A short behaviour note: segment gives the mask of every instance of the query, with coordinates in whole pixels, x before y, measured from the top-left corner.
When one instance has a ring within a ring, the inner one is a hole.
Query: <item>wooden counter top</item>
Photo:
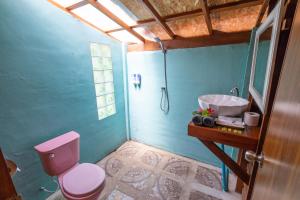
[[[255,151],[258,143],[259,135],[259,131],[260,131],[259,127],[246,127],[244,131],[243,129],[241,134],[240,134],[228,132],[223,131],[217,128],[211,128],[193,125],[195,124],[191,121],[188,126],[188,135],[191,136],[196,137],[201,140],[209,141],[223,144],[227,145],[244,149],[248,150],[247,149]]]

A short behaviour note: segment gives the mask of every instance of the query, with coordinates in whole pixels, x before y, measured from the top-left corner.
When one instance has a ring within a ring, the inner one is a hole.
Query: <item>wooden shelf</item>
[[[259,127],[248,127],[244,130],[243,130],[241,134],[237,134],[223,131],[217,128],[212,128],[197,126],[193,124],[195,123],[190,122],[188,126],[188,135],[191,136],[195,137],[201,140],[214,142],[223,144],[248,150],[248,149],[251,150],[255,151],[258,143],[259,133],[260,130]]]

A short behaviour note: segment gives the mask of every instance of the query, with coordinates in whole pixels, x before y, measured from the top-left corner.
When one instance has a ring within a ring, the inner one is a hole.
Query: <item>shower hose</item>
[[[167,69],[166,56],[167,50],[163,50],[164,58],[164,73],[165,87],[162,87],[161,90],[161,94],[160,109],[166,114],[168,114],[170,106],[169,105],[169,97],[168,93],[167,76]]]

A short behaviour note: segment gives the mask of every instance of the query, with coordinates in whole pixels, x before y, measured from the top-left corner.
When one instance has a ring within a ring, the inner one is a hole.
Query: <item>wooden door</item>
[[[1,148],[0,149],[0,200],[21,200],[21,197],[18,196],[15,188],[10,175],[8,167],[6,164],[6,161],[3,155]]]
[[[300,8],[298,3],[289,40],[285,58],[273,107],[263,149],[264,157],[265,157],[263,167],[258,170],[253,192],[252,197],[253,200],[300,200]]]

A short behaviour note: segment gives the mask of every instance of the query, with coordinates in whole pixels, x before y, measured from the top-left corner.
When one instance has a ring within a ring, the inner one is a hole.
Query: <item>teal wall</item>
[[[243,89],[245,68],[248,51],[248,44],[244,44],[228,45],[186,49],[169,50],[167,56],[167,65],[168,82],[170,102],[170,112],[166,116],[160,109],[161,88],[164,84],[163,73],[163,55],[161,51],[128,53],[127,59],[128,71],[128,79],[130,122],[131,135],[132,139],[170,151],[175,153],[193,158],[209,164],[218,165],[220,164],[217,158],[205,147],[196,139],[187,135],[187,124],[191,120],[193,111],[198,109],[197,97],[206,94],[228,94],[231,88],[235,86]],[[142,86],[140,90],[136,90],[131,82],[131,75],[139,72],[142,76]]]
[[[71,130],[75,130],[81,134],[81,162],[95,162],[102,158],[126,140],[126,133],[123,82],[122,59],[122,47],[119,42],[111,40],[76,20],[44,0],[20,0],[16,1],[6,0],[0,0],[0,7],[0,111],[0,145],[4,152],[6,157],[15,161],[22,171],[13,178],[18,190],[26,200],[34,200],[45,199],[49,194],[39,191],[40,184],[55,189],[54,185],[43,171],[38,156],[34,151],[33,146],[53,137]],[[89,46],[90,41],[109,44],[112,49],[116,96],[117,114],[104,120],[98,121]]]

